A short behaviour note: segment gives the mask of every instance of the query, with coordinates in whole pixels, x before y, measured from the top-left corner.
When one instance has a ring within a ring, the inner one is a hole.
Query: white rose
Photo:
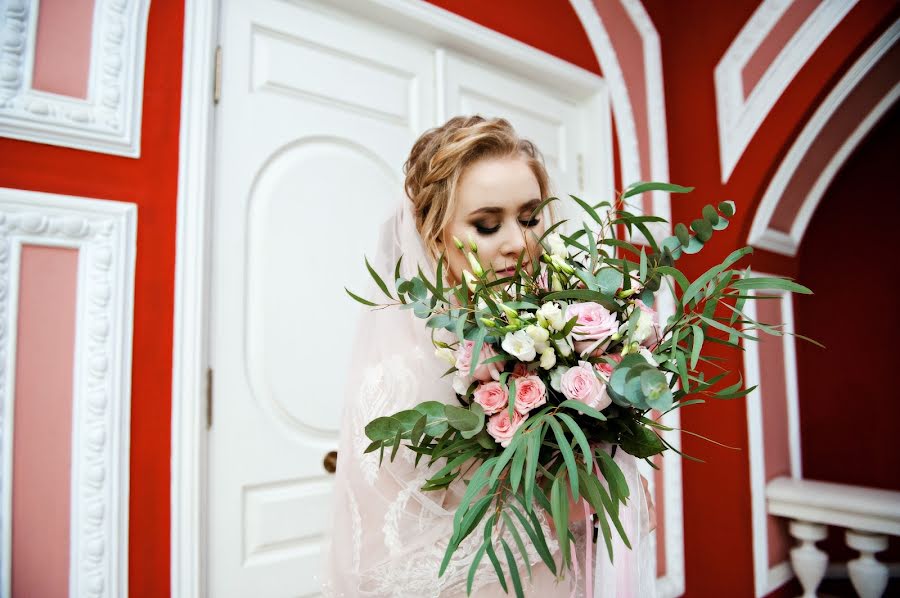
[[[446,361],[451,365],[455,365],[456,361],[456,355],[454,351],[448,347],[440,347],[435,350],[435,356],[442,359]]]
[[[559,234],[555,233],[551,233],[545,239],[550,249],[551,256],[568,257],[568,250],[563,240]]]
[[[525,332],[533,339],[536,351],[539,353],[543,353],[547,348],[547,342],[549,338],[549,332],[543,327],[532,325],[530,325],[525,328]]]
[[[534,340],[523,330],[507,333],[501,344],[502,348],[508,353],[521,361],[530,361],[534,360],[536,356],[536,352]]]
[[[467,392],[469,387],[472,383],[474,379],[472,377],[463,375],[457,373],[453,380],[453,388],[456,393],[460,395],[465,395]]]
[[[555,352],[553,348],[548,348],[541,353],[540,367],[548,370],[554,367],[556,363],[556,356]]]
[[[561,392],[561,380],[563,376],[570,368],[566,366],[560,366],[551,371],[550,377],[551,387],[558,392]]]
[[[542,305],[537,312],[539,322],[547,322],[552,329],[560,330],[565,327],[566,322],[564,313],[560,306],[555,302],[547,302]]]

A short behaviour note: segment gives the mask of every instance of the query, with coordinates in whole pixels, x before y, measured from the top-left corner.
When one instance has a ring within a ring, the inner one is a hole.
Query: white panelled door
[[[378,225],[386,219],[403,191],[401,167],[417,134],[433,122],[433,53],[413,41],[322,12],[272,0],[236,0],[223,2],[223,88],[218,113],[212,292],[211,359],[214,374],[213,421],[209,437],[209,587],[212,598],[304,596],[318,593],[321,541],[330,521],[331,480],[322,463],[325,454],[336,448],[347,345],[352,337],[356,312],[342,287],[364,288],[362,254],[375,246]]]
[[[208,585],[211,598],[311,596],[318,594],[322,539],[329,533],[331,480],[322,463],[327,453],[335,449],[343,398],[343,373],[357,311],[342,287],[367,288],[361,256],[375,245],[378,226],[403,197],[401,168],[416,137],[437,122],[437,106],[444,105],[450,114],[503,115],[544,151],[557,192],[580,192],[577,157],[597,146],[584,140],[585,109],[563,101],[556,92],[438,48],[435,44],[332,9],[325,3],[286,2],[277,0],[223,0],[221,37],[223,49],[222,98],[217,108],[210,351],[214,393],[208,457]]]

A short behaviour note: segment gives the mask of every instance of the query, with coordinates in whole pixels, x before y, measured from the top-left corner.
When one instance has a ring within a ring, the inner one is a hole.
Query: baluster
[[[889,574],[887,566],[875,559],[874,554],[887,549],[888,541],[885,535],[862,532],[848,529],[845,536],[847,545],[860,553],[859,557],[848,562],[848,570],[851,581],[855,589],[861,598],[879,598],[885,591],[888,581]]]
[[[827,567],[828,559],[827,554],[815,546],[815,542],[822,540],[826,537],[826,526],[797,520],[792,520],[789,529],[792,536],[800,541],[800,545],[791,550],[791,562],[795,573],[799,579],[804,591],[802,598],[816,598],[816,590],[824,576]]]

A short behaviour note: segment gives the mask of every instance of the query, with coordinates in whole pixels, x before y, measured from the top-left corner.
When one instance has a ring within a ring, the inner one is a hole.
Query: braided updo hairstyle
[[[526,160],[538,183],[542,199],[549,195],[549,178],[540,153],[532,142],[519,137],[508,121],[501,118],[488,119],[475,115],[454,117],[441,126],[426,131],[416,141],[404,166],[406,192],[412,203],[417,228],[426,248],[435,260],[440,255],[442,233],[453,215],[456,199],[457,184],[466,167],[479,160],[489,158],[503,158],[520,156]]]

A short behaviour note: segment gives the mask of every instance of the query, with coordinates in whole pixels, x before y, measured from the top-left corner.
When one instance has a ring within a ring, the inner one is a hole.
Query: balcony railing
[[[900,492],[809,480],[781,477],[771,481],[766,488],[769,514],[790,519],[789,532],[800,544],[791,550],[791,564],[804,590],[803,598],[812,598],[825,574],[829,556],[814,544],[827,536],[827,525],[845,529],[846,544],[859,553],[859,557],[849,562],[847,566],[850,579],[857,593],[863,598],[877,598],[883,594],[887,586],[889,574],[887,566],[876,559],[874,555],[888,547],[888,536],[900,536]]]

